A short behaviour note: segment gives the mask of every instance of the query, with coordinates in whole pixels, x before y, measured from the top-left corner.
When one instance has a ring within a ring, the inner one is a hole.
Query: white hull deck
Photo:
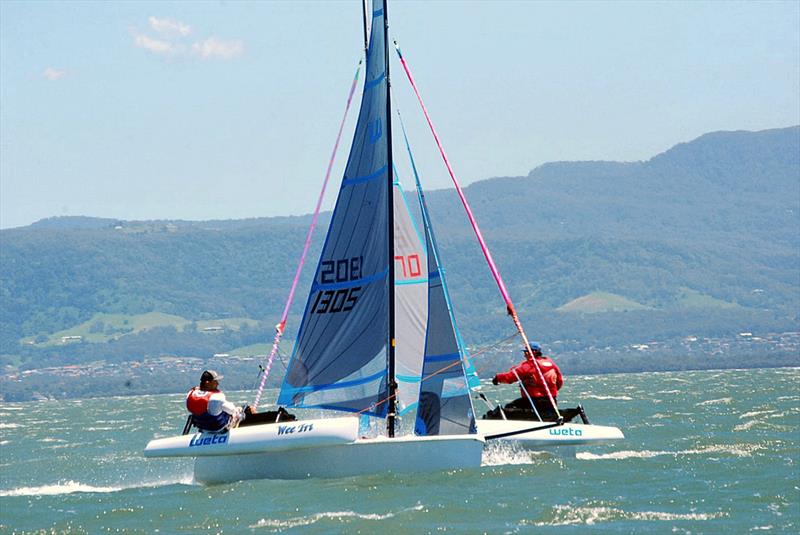
[[[624,435],[621,430],[615,427],[589,424],[569,423],[554,427],[552,422],[525,421],[519,420],[477,420],[478,434],[489,440],[498,440],[511,443],[525,449],[536,450],[553,450],[564,449],[568,451],[574,451],[574,446],[588,446],[609,443],[624,439]],[[529,431],[509,436],[492,439],[491,436],[528,430]]]
[[[426,472],[480,467],[484,441],[478,436],[463,435],[448,437],[414,437],[359,439],[350,443],[322,447],[295,449],[257,454],[230,456],[200,457],[196,459],[194,475],[196,482],[211,484],[248,479],[283,479],[336,478],[386,472],[408,473],[413,472]]]
[[[152,440],[145,450],[145,457],[195,457],[195,480],[200,483],[213,484],[250,479],[285,479],[334,478],[385,472],[425,472],[480,467],[484,441],[479,435],[466,435],[425,437],[407,436],[390,439],[384,437],[372,438],[358,438],[358,418],[335,418],[260,425],[236,429],[221,435],[201,433]]]

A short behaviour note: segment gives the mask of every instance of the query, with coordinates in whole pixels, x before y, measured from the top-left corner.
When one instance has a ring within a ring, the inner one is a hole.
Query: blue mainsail
[[[366,57],[366,74],[360,111],[350,152],[326,239],[324,244],[289,365],[278,400],[279,404],[300,408],[313,407],[365,413],[385,417],[388,404],[382,403],[388,396],[387,374],[389,327],[389,259],[390,245],[388,196],[389,160],[387,105],[388,96],[386,62],[384,7],[382,0],[375,3]]]

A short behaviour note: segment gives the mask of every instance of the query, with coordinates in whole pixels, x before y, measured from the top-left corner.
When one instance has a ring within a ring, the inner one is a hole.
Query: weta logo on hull
[[[549,428],[549,434],[555,436],[582,436],[582,430],[578,429],[568,428]]]
[[[205,436],[205,437],[201,434],[197,434],[190,440],[189,447],[202,446],[207,445],[218,444],[222,444],[227,443],[228,438],[228,434],[217,435],[209,436]]]

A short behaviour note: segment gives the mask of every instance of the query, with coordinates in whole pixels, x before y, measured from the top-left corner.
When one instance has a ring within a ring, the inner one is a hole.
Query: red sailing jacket
[[[231,416],[224,412],[214,415],[208,414],[208,407],[211,396],[220,391],[205,391],[195,386],[187,395],[186,402],[187,408],[192,415],[192,420],[195,426],[203,430],[216,431],[225,427],[230,420]]]
[[[547,391],[541,381],[535,365],[532,361],[526,360],[520,364],[509,371],[509,372],[497,374],[497,379],[499,383],[508,384],[516,383],[517,378],[513,372],[515,369],[521,381],[521,396],[525,395],[522,390],[523,386],[531,398],[543,398],[547,397]],[[555,399],[559,390],[563,384],[562,374],[557,366],[550,358],[545,356],[536,359],[552,396]]]

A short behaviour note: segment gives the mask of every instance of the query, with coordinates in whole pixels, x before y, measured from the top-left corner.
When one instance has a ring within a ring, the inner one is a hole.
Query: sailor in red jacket
[[[542,354],[541,346],[537,343],[532,343],[530,346],[533,352],[533,357],[537,360],[535,365],[532,359],[527,359],[507,372],[497,374],[492,380],[492,385],[503,384],[512,384],[520,380],[520,393],[521,397],[507,404],[506,409],[520,409],[530,411],[531,407],[530,397],[537,411],[541,416],[543,420],[557,420],[556,412],[548,396],[548,389],[554,403],[556,402],[558,391],[563,386],[563,377],[557,365],[548,357]],[[537,364],[544,379],[544,385],[536,368]],[[528,350],[523,350],[526,354]]]

